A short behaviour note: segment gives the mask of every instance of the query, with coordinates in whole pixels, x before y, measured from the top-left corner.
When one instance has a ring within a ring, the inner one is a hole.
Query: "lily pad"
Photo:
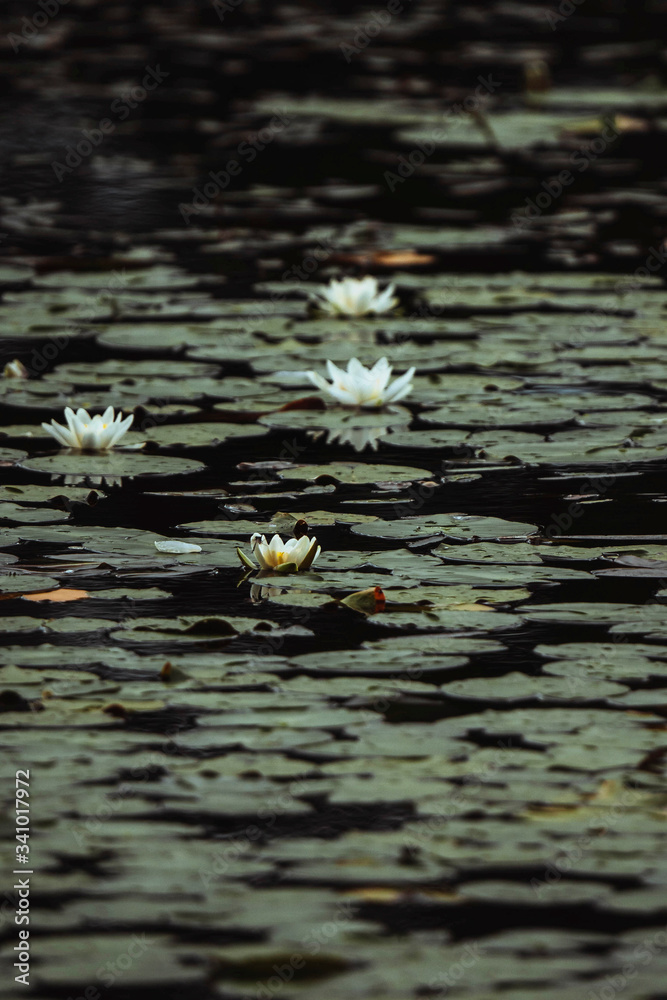
[[[536,531],[536,526],[527,523],[504,521],[500,518],[486,517],[479,517],[463,514],[440,514],[421,517],[404,517],[397,520],[365,525],[352,526],[351,530],[353,534],[369,538],[396,539],[406,542],[413,541],[426,537],[442,535],[455,539],[475,541],[494,539],[500,540],[515,539],[523,540]]]
[[[396,482],[409,482],[430,477],[431,473],[427,470],[401,466],[369,465],[365,463],[353,462],[339,463],[324,465],[292,465],[285,469],[278,469],[276,475],[283,480],[292,480],[312,482],[320,477],[325,476],[335,481],[352,484],[369,483],[375,483],[387,481]]]
[[[56,454],[30,458],[20,464],[28,471],[49,473],[53,479],[72,484],[86,482],[92,485],[106,483],[117,483],[125,479],[132,479],[143,476],[148,477],[179,475],[201,471],[204,467],[200,462],[189,459],[147,453],[112,451],[106,454],[93,454],[64,451]]]
[[[233,424],[206,422],[189,422],[184,424],[164,424],[152,427],[146,433],[147,439],[154,442],[163,447],[216,447],[231,440],[240,439],[252,439],[264,436],[267,432],[265,428],[251,424]]]

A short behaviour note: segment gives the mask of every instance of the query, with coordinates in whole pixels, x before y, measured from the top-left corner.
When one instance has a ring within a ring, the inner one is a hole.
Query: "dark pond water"
[[[575,3],[264,4],[258,0],[152,4],[94,0],[3,4],[0,232],[0,367],[19,361],[0,381],[0,606],[3,610],[0,722],[8,819],[0,931],[8,955],[29,941],[29,971],[3,964],[4,997],[197,1000],[442,997],[659,1000],[667,977],[665,866],[667,674],[665,480],[667,393],[664,4],[597,0]],[[417,370],[406,398],[373,411],[338,406],[302,374],[351,360]],[[73,405],[100,414],[110,404],[135,420],[116,450],[100,454],[64,450],[40,427]],[[332,278],[369,275],[396,286],[397,306],[379,315],[341,319],[314,310],[308,294]],[[239,559],[254,533],[315,538],[323,550],[310,571],[288,575],[248,572]],[[16,924],[20,878],[29,878],[29,924]]]

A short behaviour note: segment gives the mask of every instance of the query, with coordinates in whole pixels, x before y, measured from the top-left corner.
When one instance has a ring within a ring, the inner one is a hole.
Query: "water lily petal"
[[[385,402],[394,402],[405,397],[412,389],[411,381],[415,373],[416,369],[412,367],[403,375],[396,379],[388,389],[385,395]]]
[[[65,407],[64,414],[69,429],[75,436],[80,425],[80,423],[74,411],[69,407]],[[85,410],[79,410],[79,413],[83,413],[87,419],[88,415]]]
[[[269,548],[265,535],[261,535],[256,532],[251,538],[250,542],[252,553],[259,564],[260,569],[271,569],[270,565],[266,558]]]
[[[293,539],[285,545],[285,550],[288,554],[290,559],[300,566],[308,551],[310,544],[310,540],[307,536],[303,536],[299,539]]]
[[[55,438],[58,442],[60,444],[65,447],[72,447],[72,442],[71,435],[68,429],[65,428],[54,420],[52,420],[50,424],[44,423],[41,424],[42,428]]]
[[[362,378],[368,374],[368,370],[364,367],[356,357],[352,357],[348,363],[347,371],[348,375],[352,375],[355,378]]]
[[[247,568],[252,570],[256,570],[258,568],[238,546],[236,551],[243,565]],[[262,568],[261,565],[260,563],[260,568]]]
[[[285,546],[280,535],[278,534],[274,534],[269,544],[269,550],[274,553],[283,550]]]
[[[276,565],[272,568],[274,573],[284,574],[298,572],[298,567],[296,563],[291,561],[289,562],[283,562]]]
[[[198,553],[202,551],[202,547],[198,545],[177,539],[166,539],[153,542],[155,547],[160,553],[175,554],[183,554]]]
[[[301,571],[305,571],[309,569],[321,552],[321,547],[317,543],[317,539],[313,538],[306,553],[302,559],[299,566]]]
[[[334,383],[339,383],[344,384],[346,380],[346,372],[342,369],[337,367],[334,363],[327,359],[326,365],[329,376]]]
[[[347,387],[327,386],[327,391],[336,399],[344,405],[349,406],[361,405],[363,395],[356,391]]]
[[[375,379],[381,388],[385,388],[390,379],[393,368],[389,363],[386,357],[381,357],[376,363],[370,371],[370,376]]]
[[[307,374],[312,384],[324,392],[330,392],[330,386],[323,376],[313,371],[308,371]]]
[[[398,305],[399,299],[393,295],[395,287],[392,283],[387,288],[378,295],[374,304],[377,312],[383,312],[388,311]]]
[[[253,550],[253,553],[261,569],[266,570],[271,568],[271,564],[269,560],[267,560],[266,556],[268,552],[268,547],[266,544],[258,543]]]
[[[280,370],[272,374],[272,379],[279,380],[284,378],[293,381],[301,380],[302,381],[308,381],[312,372],[303,370]]]
[[[83,450],[94,451],[107,450],[100,447],[100,437],[95,431],[90,428],[79,434],[79,447]]]
[[[369,312],[374,312],[377,304],[376,299],[377,287],[376,283],[368,284],[364,287],[362,282],[362,286],[358,290],[356,298],[356,311],[359,316]]]
[[[133,422],[134,418],[134,414],[130,414],[125,419],[121,419],[123,413],[119,413],[114,424],[112,424],[110,429],[111,431],[109,443],[106,447],[111,447],[116,444],[119,439],[123,437]]]

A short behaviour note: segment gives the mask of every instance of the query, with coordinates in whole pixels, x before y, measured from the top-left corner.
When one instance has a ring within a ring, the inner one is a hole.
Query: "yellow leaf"
[[[90,596],[86,591],[80,590],[61,588],[54,591],[22,595],[24,600],[35,601],[67,602],[87,598]]]

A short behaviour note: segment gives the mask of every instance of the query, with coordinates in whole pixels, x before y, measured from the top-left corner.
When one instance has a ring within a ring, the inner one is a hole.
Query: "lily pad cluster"
[[[29,46],[7,44],[0,75],[31,93],[5,146],[6,193],[0,199],[0,311],[4,357],[0,387],[0,606],[3,610],[0,725],[6,773],[29,768],[35,866],[30,928],[35,940],[32,992],[41,997],[165,998],[282,997],[299,1000],[434,997],[515,1000],[662,996],[667,973],[664,888],[667,683],[667,533],[665,529],[667,294],[659,272],[665,210],[660,155],[667,104],[659,43],[638,44],[638,24],[661,13],[590,5],[552,26],[557,9],[526,5],[411,5],[362,46],[360,12],[276,7],[268,30],[257,19],[257,4],[138,5],[130,22],[123,4],[92,0],[82,21],[67,4]],[[77,143],[129,86],[134,60],[144,75],[158,51],[168,77],[85,163],[53,185],[53,149]],[[254,143],[265,147],[220,196],[194,201],[193,184]],[[88,437],[119,413],[131,424],[121,442]],[[564,169],[574,178],[543,210],[547,191]],[[24,995],[8,962],[8,1000]],[[573,64],[584,82],[563,86],[564,68]],[[69,409],[68,439],[50,434]],[[98,25],[107,23],[102,74]],[[258,93],[258,65],[274,83]]]

